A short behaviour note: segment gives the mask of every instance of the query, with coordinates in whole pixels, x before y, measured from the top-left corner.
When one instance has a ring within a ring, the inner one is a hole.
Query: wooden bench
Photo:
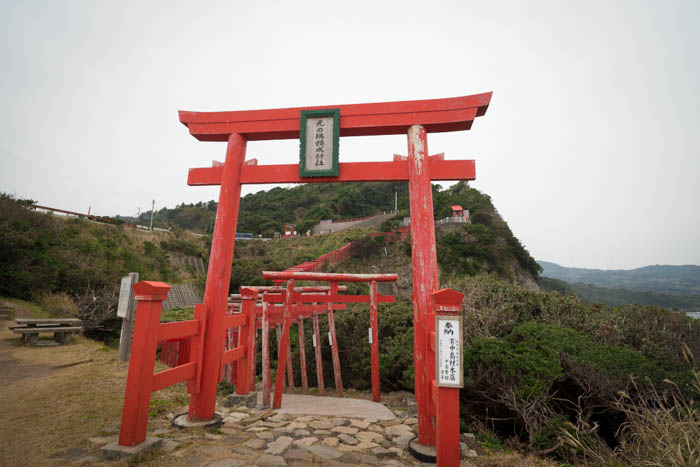
[[[38,338],[40,333],[53,333],[54,337],[55,345],[66,345],[70,343],[71,337],[74,333],[79,333],[82,329],[82,320],[73,318],[60,319],[44,318],[38,319],[23,318],[14,320],[17,325],[9,328],[14,332],[22,335],[25,345],[38,345]]]

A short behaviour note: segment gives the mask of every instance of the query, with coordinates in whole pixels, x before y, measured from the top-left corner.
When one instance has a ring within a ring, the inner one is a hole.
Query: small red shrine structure
[[[296,234],[295,225],[290,223],[285,223],[284,226],[283,238],[290,238],[296,236]]]
[[[249,393],[258,290],[254,288],[242,288],[240,314],[227,315],[229,287],[242,184],[317,183],[369,181],[409,181],[413,276],[415,393],[418,410],[418,442],[425,446],[436,445],[437,464],[456,465],[459,461],[459,388],[439,386],[436,382],[435,314],[459,314],[462,294],[449,290],[439,290],[431,183],[440,180],[474,180],[475,166],[473,160],[446,160],[442,154],[429,156],[427,133],[469,130],[476,118],[486,114],[492,93],[445,99],[280,109],[219,112],[198,112],[180,111],[180,120],[194,137],[202,141],[227,141],[225,162],[211,167],[189,169],[188,185],[221,185],[203,305],[196,306],[194,320],[164,324],[159,323],[160,305],[169,288],[166,284],[143,281],[134,287],[138,305],[119,444],[123,446],[134,446],[144,441],[151,392],[185,380],[191,396],[188,415],[190,420],[211,420],[214,416],[217,387],[224,365],[237,361],[237,394]],[[394,156],[393,161],[338,163],[337,137],[407,134],[408,156]],[[313,140],[302,139],[310,152],[316,147],[316,158],[300,159],[303,164],[259,165],[256,159],[245,160],[247,141],[308,138],[311,127],[301,124],[320,120]],[[153,375],[157,341],[189,339],[188,362]],[[224,350],[225,336],[229,328],[239,328],[239,346]],[[295,296],[294,288],[289,286],[298,277],[288,277],[285,301],[288,310]],[[322,172],[326,176],[313,176],[314,166],[328,161],[333,163],[333,170]],[[332,160],[324,158],[324,148],[332,148]]]

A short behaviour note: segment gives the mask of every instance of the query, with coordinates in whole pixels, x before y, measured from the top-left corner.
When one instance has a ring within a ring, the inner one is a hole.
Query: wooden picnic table
[[[42,333],[53,333],[55,343],[62,345],[70,344],[71,336],[75,333],[82,331],[82,320],[74,318],[20,318],[15,320],[16,326],[9,327],[15,333],[22,334],[25,345],[38,345],[38,336]]]

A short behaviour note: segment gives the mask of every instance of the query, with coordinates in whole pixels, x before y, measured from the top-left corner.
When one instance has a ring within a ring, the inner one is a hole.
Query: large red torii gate
[[[435,390],[428,372],[435,367],[426,361],[431,327],[428,322],[431,294],[439,289],[431,185],[432,180],[473,180],[475,176],[474,160],[448,161],[441,155],[428,157],[427,133],[468,130],[476,117],[485,115],[492,93],[469,96],[443,99],[350,105],[224,112],[179,112],[180,120],[196,138],[202,141],[228,141],[225,164],[209,168],[189,169],[188,185],[221,185],[203,307],[206,318],[207,334],[202,351],[201,380],[200,391],[191,395],[189,418],[193,420],[208,420],[214,416],[216,392],[222,359],[227,301],[242,184],[307,183],[373,181],[408,181],[410,198],[413,278],[415,394],[418,408],[418,442],[424,445],[436,445],[435,419],[429,415],[429,399]],[[408,134],[408,157],[394,156],[394,161],[339,163],[338,176],[301,178],[298,164],[280,165],[257,165],[257,160],[245,161],[246,141],[300,138],[300,115],[302,111],[332,108],[340,109],[340,136],[355,136]],[[440,388],[453,399],[458,402],[458,389]]]

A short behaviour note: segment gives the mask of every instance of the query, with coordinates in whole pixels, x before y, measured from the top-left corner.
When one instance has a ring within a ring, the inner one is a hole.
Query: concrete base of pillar
[[[190,428],[194,427],[201,428],[217,428],[221,425],[223,420],[221,416],[215,413],[213,419],[204,420],[200,420],[192,421],[188,419],[188,413],[184,413],[177,416],[172,420],[172,425],[180,429]]]
[[[223,402],[223,407],[244,406],[250,408],[256,407],[257,401],[257,392],[250,392],[249,394],[243,395],[236,394],[232,394],[226,397]]]
[[[416,437],[411,440],[408,445],[408,450],[414,458],[422,462],[431,463],[436,463],[436,446],[427,446],[421,445]]]
[[[132,457],[142,452],[144,452],[161,447],[163,443],[163,439],[161,438],[147,437],[143,442],[135,446],[120,446],[117,440],[101,448],[100,453],[102,457],[107,460],[118,460]]]

